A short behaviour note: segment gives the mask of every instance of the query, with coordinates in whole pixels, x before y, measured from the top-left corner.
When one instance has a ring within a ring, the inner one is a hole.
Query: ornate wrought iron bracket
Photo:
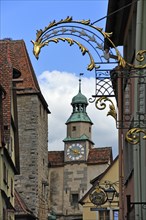
[[[76,37],[82,39],[82,40],[87,42],[94,50],[99,57],[99,52],[96,50],[101,50],[103,53],[103,57],[108,60],[113,55],[108,51],[104,50],[105,45],[105,39],[107,39],[115,50],[115,56],[119,64],[119,66],[124,67],[128,66],[138,68],[143,68],[143,66],[139,65],[140,66],[135,66],[126,62],[123,58],[113,42],[112,42],[110,38],[112,34],[113,33],[107,33],[103,31],[103,29],[98,27],[91,24],[90,20],[73,20],[73,18],[68,16],[68,17],[57,22],[55,20],[49,23],[50,24],[43,29],[45,30],[39,29],[41,30],[37,30],[36,37],[36,41],[32,40],[33,46],[33,52],[36,58],[38,59],[42,48],[45,46],[48,46],[50,42],[54,42],[57,43],[60,41],[67,41],[71,47],[74,43],[78,45],[81,50],[83,56],[84,56],[87,52],[90,58],[90,63],[87,68],[87,70],[91,70],[97,67],[93,58],[91,54],[87,48],[82,44],[78,42],[77,41],[67,37],[63,37],[66,36],[71,35],[72,37]],[[146,50],[142,50],[137,53],[137,58],[140,62],[144,60],[144,53],[146,53]],[[100,34],[101,36],[98,35]]]
[[[130,86],[130,81],[134,75],[131,73],[136,70],[139,74],[141,69],[142,70],[146,68],[146,64],[142,64],[136,65],[126,62],[115,45],[110,38],[113,33],[108,33],[103,31],[103,29],[93,25],[89,20],[73,20],[73,18],[68,16],[68,17],[59,21],[53,21],[49,23],[50,24],[43,29],[37,30],[36,37],[36,41],[32,40],[33,46],[33,50],[34,56],[38,59],[41,51],[44,46],[48,46],[51,42],[56,43],[63,42],[67,42],[70,46],[77,45],[81,51],[82,55],[88,54],[90,61],[89,65],[87,67],[88,72],[95,69],[96,88],[95,93],[92,100],[90,98],[90,102],[96,101],[95,104],[98,109],[102,110],[106,108],[105,102],[109,100],[110,104],[109,107],[110,109],[107,115],[111,115],[115,119],[117,123],[117,128],[127,128],[132,119],[130,113],[125,113],[122,121],[118,121],[115,107],[113,103],[109,98],[116,96],[117,88],[116,80],[121,77],[122,85],[122,93],[125,89],[124,85],[125,86],[128,82]],[[100,67],[106,64],[106,66],[110,65],[110,60],[111,58],[115,60],[118,65],[118,67],[115,72],[118,74],[113,74],[112,69],[109,68],[103,69]],[[146,53],[146,50],[139,50],[136,55],[136,60],[140,63],[144,61]],[[143,83],[142,78],[144,79],[144,83],[146,82],[144,76],[140,74],[138,76],[141,81],[139,84],[140,87]],[[141,128],[141,124],[145,124],[144,120],[139,122],[140,127],[135,131],[140,132]],[[109,42],[113,49],[106,49],[106,42]],[[86,44],[92,49],[93,53],[91,53],[87,46],[83,45]],[[146,114],[140,111],[138,115],[144,115],[144,119]],[[85,43],[81,43],[76,40],[78,38]],[[127,133],[127,137],[129,138],[129,133],[133,132],[133,130],[131,132]],[[97,107],[99,103],[101,103],[101,107]],[[145,132],[143,129],[141,132]],[[127,139],[127,140],[131,141],[131,139]],[[136,127],[132,129],[136,129]]]
[[[107,97],[100,97],[100,98],[96,100],[95,105],[97,109],[102,110],[106,108],[106,106],[105,102],[108,102],[106,101],[110,102],[109,107],[110,110],[108,111],[107,116],[109,116],[109,115],[113,117],[115,120],[116,122],[117,120],[117,113],[114,105],[112,101],[112,100]]]

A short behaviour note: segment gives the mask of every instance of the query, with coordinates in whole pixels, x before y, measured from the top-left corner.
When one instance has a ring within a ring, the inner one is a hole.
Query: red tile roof
[[[25,215],[25,216],[27,215],[33,217],[30,219],[34,220],[32,219],[36,219],[36,218],[33,213],[29,210],[24,201],[21,197],[20,195],[16,190],[15,188],[14,199],[15,214],[16,216],[19,215]]]
[[[48,165],[49,167],[58,166],[63,166],[64,164],[64,151],[49,151],[48,154]]]
[[[21,73],[21,79],[23,79],[23,83],[19,83],[19,87],[22,86],[27,89],[30,88],[34,91],[40,91],[40,90],[35,74],[29,58],[24,41],[22,40],[1,40],[0,43],[0,48],[2,52],[1,54],[3,62],[3,64],[5,59],[7,63],[14,68],[18,69]]]
[[[112,152],[112,148],[110,147],[106,147],[102,148],[96,148],[90,149],[87,161],[88,166],[89,165],[100,164],[111,163],[113,161]],[[53,167],[64,166],[64,151],[49,151],[48,154],[48,165],[49,167]]]
[[[87,162],[88,165],[96,164],[100,164],[109,163],[107,162],[111,163],[113,160],[112,152],[112,148],[110,147],[104,147],[100,148],[94,148],[90,149]]]
[[[1,66],[0,70],[0,74],[6,75],[5,70],[6,67],[9,68],[9,73],[10,71],[12,76],[13,72],[13,68],[14,69],[18,70],[21,74],[21,76],[19,77],[22,81],[19,80],[19,83],[16,84],[16,87],[20,90],[17,90],[17,94],[35,93],[38,94],[38,95],[44,106],[47,110],[49,114],[48,106],[40,90],[40,89],[36,76],[29,57],[25,44],[23,40],[0,40],[0,51],[1,55],[0,60],[0,66]]]

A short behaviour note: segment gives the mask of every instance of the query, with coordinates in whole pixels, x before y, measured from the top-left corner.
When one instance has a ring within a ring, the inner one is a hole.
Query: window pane
[[[99,220],[110,220],[110,214],[109,210],[105,210],[103,211],[99,211]]]
[[[114,210],[114,220],[118,220],[119,212],[117,209],[115,212]]]

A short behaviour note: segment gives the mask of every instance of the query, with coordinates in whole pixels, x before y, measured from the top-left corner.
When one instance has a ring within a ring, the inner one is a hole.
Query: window
[[[76,126],[73,126],[72,129],[72,131],[76,131]]]
[[[114,210],[113,213],[113,218],[114,220],[118,220],[119,215],[119,211],[118,210]]]
[[[109,210],[102,210],[104,211],[99,211],[99,220],[110,220],[110,214]]]
[[[71,205],[74,206],[78,206],[79,196],[79,194],[72,194],[71,197]]]

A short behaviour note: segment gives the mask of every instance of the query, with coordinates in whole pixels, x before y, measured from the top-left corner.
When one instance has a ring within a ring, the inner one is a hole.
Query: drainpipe
[[[120,128],[118,130],[118,138],[119,154],[119,220],[123,220],[124,218],[124,212],[123,195],[123,130],[124,129]],[[118,95],[118,119],[121,123],[122,119],[123,111],[123,98],[122,77],[119,77],[118,80],[118,92],[119,90]]]
[[[139,202],[143,201],[142,200],[141,193],[141,148],[140,144],[138,144],[134,146],[134,153],[133,151],[134,157],[134,201]],[[137,52],[142,49],[142,26],[143,8],[143,0],[139,0],[137,3],[137,9],[136,28],[136,52]],[[136,78],[135,83],[135,94],[134,111],[135,109],[134,115],[134,117],[137,121],[138,103],[138,98],[137,89],[138,81]],[[135,220],[141,219],[142,218],[142,214],[141,205],[135,205]],[[137,62],[136,64],[138,64]]]

